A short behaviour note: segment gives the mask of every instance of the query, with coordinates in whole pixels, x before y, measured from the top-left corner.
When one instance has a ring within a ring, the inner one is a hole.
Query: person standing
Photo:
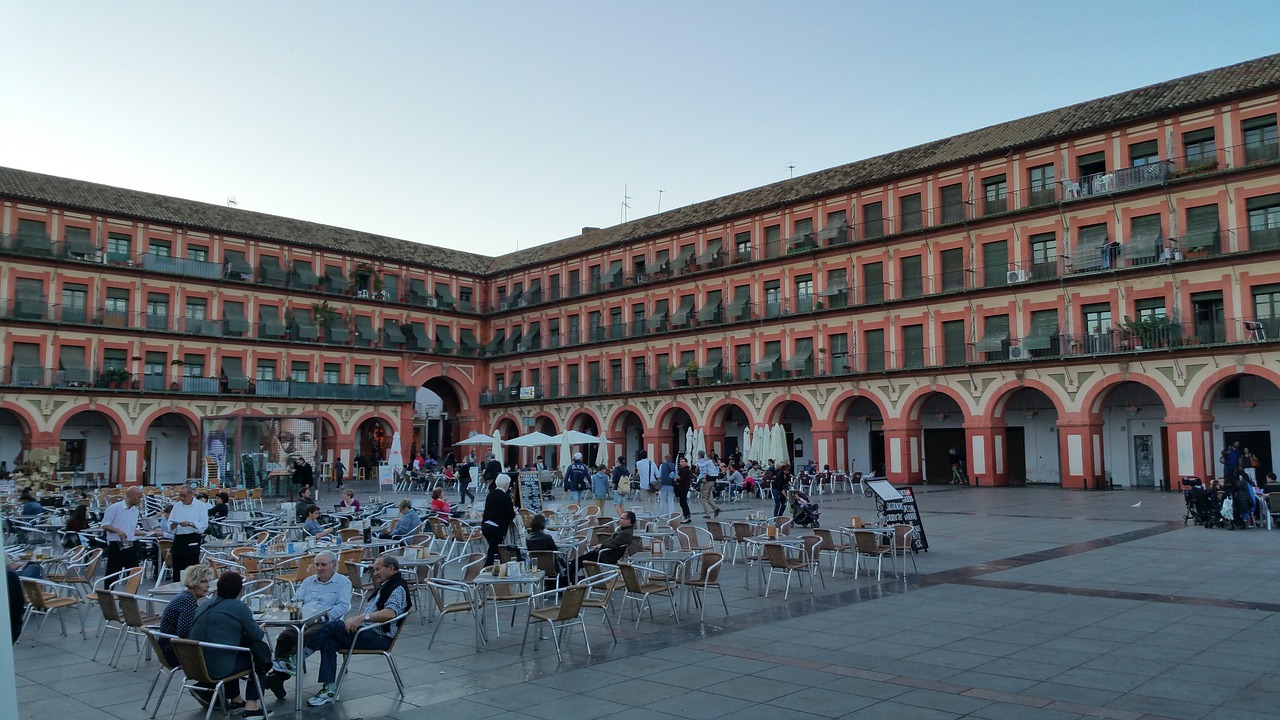
[[[793,478],[790,467],[787,463],[779,463],[775,469],[772,488],[774,503],[773,516],[782,516],[785,510],[788,496],[788,492],[791,487]]]
[[[486,497],[482,518],[482,533],[488,544],[484,565],[486,567],[494,563],[499,557],[499,548],[504,542],[512,522],[516,516],[514,505],[508,492],[500,487],[498,481],[494,480]]]
[[[611,496],[610,494],[612,486],[610,475],[606,473],[604,466],[596,466],[595,471],[591,476],[591,482],[592,492],[594,496],[594,503],[603,511],[605,505]]]
[[[139,486],[131,486],[126,491],[123,499],[109,506],[103,516],[101,524],[107,545],[107,562],[105,574],[110,575],[126,568],[137,567],[139,563],[135,542],[139,519],[140,505],[144,493]]]
[[[1257,484],[1257,469],[1260,464],[1258,457],[1251,452],[1248,447],[1242,449],[1241,464],[1241,468],[1243,472],[1256,487]]]
[[[564,474],[564,490],[569,493],[572,503],[580,503],[582,494],[589,486],[590,470],[582,461],[582,453],[574,453],[573,462],[569,465]]]
[[[299,457],[294,459],[294,465],[292,477],[292,483],[300,488],[310,488],[314,483],[314,470],[308,461],[303,458]]]
[[[169,526],[173,536],[172,554],[173,574],[174,578],[180,578],[182,571],[187,567],[200,561],[200,543],[209,524],[209,514],[208,507],[205,503],[195,500],[194,491],[189,485],[183,485],[178,490],[178,502],[173,506],[169,516]]]
[[[714,498],[717,483],[720,476],[720,470],[718,464],[713,460],[707,457],[705,451],[699,451],[698,474],[701,480],[700,493],[704,520],[720,514],[721,508],[715,503]]]
[[[658,505],[658,515],[667,515],[675,512],[675,483],[677,472],[677,468],[670,455],[666,455],[658,471],[659,490]]]
[[[344,464],[340,458],[334,460],[335,461],[333,465],[333,474],[336,480],[336,489],[342,489],[346,475],[346,469]]]
[[[1239,441],[1236,441],[1224,451],[1224,476],[1229,482],[1233,482],[1239,476],[1241,459],[1243,456]]]
[[[679,460],[678,467],[674,483],[674,491],[675,497],[679,504],[684,522],[688,523],[692,521],[691,512],[688,503],[688,495],[694,480],[695,472],[689,465],[687,457],[681,456]]]
[[[637,487],[634,483],[639,483],[638,487],[644,492],[657,495],[661,487],[659,470],[657,464],[650,460],[646,450],[641,450],[636,464],[633,482],[633,487]]]

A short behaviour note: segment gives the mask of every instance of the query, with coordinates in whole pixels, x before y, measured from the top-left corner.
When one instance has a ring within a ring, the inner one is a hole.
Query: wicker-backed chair
[[[790,580],[795,571],[809,572],[809,568],[806,562],[802,557],[790,555],[786,547],[778,543],[764,543],[763,548],[763,560],[768,566],[764,596],[768,597],[771,586],[771,582],[773,574],[780,574],[785,575],[784,600],[788,598]],[[813,592],[812,583],[810,583],[810,592]],[[800,582],[803,586],[803,578]]]
[[[697,561],[697,574],[679,581],[684,587],[688,588],[693,596],[695,604],[700,608],[700,620],[705,618],[705,605],[703,593],[713,588],[720,594],[726,617],[729,613],[722,588],[719,582],[719,574],[724,558],[723,554],[711,551],[701,553]]]
[[[133,635],[137,641],[146,636],[146,628],[150,625],[158,625],[162,616],[158,614],[151,614],[149,605],[155,600],[121,592],[113,592],[119,608],[121,617],[125,626],[124,636]],[[113,660],[113,664],[118,663],[122,659],[125,643],[120,643],[117,655]],[[134,670],[135,673],[140,665],[143,653],[139,644]],[[148,608],[144,611],[141,602],[148,603]]]
[[[589,591],[583,602],[583,607],[587,609],[601,609],[604,622],[608,625],[616,643],[617,640],[610,615],[613,593],[617,590],[624,590],[625,587],[617,567],[592,561],[582,561],[582,568],[585,575],[583,582],[588,585]]]
[[[578,584],[561,589],[546,591],[534,595],[530,601],[530,610],[522,642],[521,653],[523,655],[529,628],[535,621],[547,623],[551,629],[551,635],[556,648],[558,661],[562,659],[559,630],[575,625],[581,626],[588,655],[591,651],[583,609],[583,604],[589,589],[586,584]],[[559,596],[559,604],[540,607],[534,607],[539,599]],[[540,630],[538,639],[542,639]],[[538,643],[535,639],[535,650]]]
[[[483,635],[482,626],[485,598],[478,588],[466,582],[440,578],[431,578],[426,582],[432,597],[437,615],[435,619],[435,626],[428,644],[430,649],[443,623],[443,619],[446,615],[467,613],[472,614],[474,623],[476,649],[477,653],[487,642]]]
[[[150,717],[154,719],[158,712],[163,698],[174,675],[181,669],[177,663],[171,663],[167,654],[161,644],[160,640],[170,641],[178,636],[162,633],[152,628],[147,628],[146,632],[152,651],[159,665],[158,671],[141,709],[146,710],[161,678],[165,677],[165,682],[161,689],[155,706]]]
[[[351,647],[337,651],[343,656],[343,663],[334,686],[335,692],[340,691],[342,682],[347,672],[348,666],[353,655],[382,655],[387,661],[397,686],[400,697],[404,699],[404,685],[392,653],[398,640],[404,633],[403,625],[411,611],[407,611],[387,621],[363,626],[353,635]],[[391,637],[391,642],[385,650],[361,649],[356,647],[360,633],[374,632],[374,629],[381,626],[395,627],[396,631]]]
[[[49,615],[57,614],[63,636],[67,634],[62,611],[68,608],[75,608],[79,615],[82,639],[87,639],[82,608],[76,589],[71,586],[50,581],[23,577],[21,582],[28,606],[24,620],[24,633],[27,626],[27,621],[34,615],[41,615],[42,619],[32,639],[32,644],[35,644]]]
[[[648,577],[641,579],[641,570],[628,563],[619,563],[618,567],[624,583],[623,605],[630,601],[636,603],[636,626],[637,628],[645,608],[649,609],[651,620],[653,616],[651,600],[653,596],[666,596],[671,604],[678,625],[679,618],[675,611],[676,607],[674,593],[671,583],[666,581],[655,581]]]
[[[882,580],[882,568],[883,560],[886,556],[890,558],[891,567],[896,575],[896,565],[894,565],[894,554],[892,545],[881,545],[878,534],[870,532],[854,532],[855,560],[855,579],[857,578],[861,567],[861,559],[866,558],[875,558],[877,562],[877,581]]]
[[[212,686],[213,695],[205,714],[205,720],[209,720],[215,705],[229,706],[225,691],[225,684],[230,681],[251,677],[253,683],[258,683],[258,676],[251,668],[219,678],[214,678],[209,673],[204,654],[206,650],[227,650],[251,655],[250,648],[203,642],[169,636],[168,639],[179,662],[179,666],[185,676],[181,690],[203,691]],[[171,714],[172,720],[184,694],[180,691]],[[263,696],[260,685],[257,694]]]
[[[819,553],[830,553],[834,556],[832,560],[832,578],[836,576],[838,562],[841,568],[844,562],[843,556],[853,549],[852,543],[844,542],[837,542],[831,530],[822,528],[815,528],[812,532],[816,537],[820,538],[821,542],[817,549]]]

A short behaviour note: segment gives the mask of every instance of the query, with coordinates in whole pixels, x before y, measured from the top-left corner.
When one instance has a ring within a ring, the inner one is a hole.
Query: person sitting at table
[[[230,508],[229,504],[230,500],[228,493],[221,491],[212,496],[207,513],[209,522],[205,532],[216,538],[221,538],[225,536],[225,528],[221,523],[229,516]]]
[[[397,506],[401,514],[397,522],[388,530],[382,533],[383,539],[399,539],[413,535],[422,521],[417,512],[413,507],[411,501],[406,498],[399,501]]]
[[[324,528],[319,522],[320,508],[315,505],[310,505],[307,510],[307,516],[303,526],[303,530],[306,535],[317,539],[321,539],[333,534],[333,530]]]
[[[265,642],[265,634],[262,628],[254,622],[250,608],[238,599],[243,586],[243,578],[236,572],[226,572],[217,580],[215,597],[201,605],[196,612],[189,636],[192,640],[233,646],[248,647]],[[224,684],[230,710],[243,709],[243,718],[265,718],[267,713],[261,708],[259,683],[264,684],[263,668],[256,668],[258,683],[249,678],[243,698],[240,693],[238,680]],[[226,650],[209,649],[204,651],[205,663],[210,676],[218,678],[251,669],[254,663],[250,654]]]
[[[352,584],[345,574],[336,572],[337,557],[330,551],[321,551],[313,560],[314,574],[303,580],[293,598],[306,606],[327,608],[323,622],[313,625],[304,632],[304,647],[318,636],[327,621],[342,619],[351,608]],[[286,626],[277,638],[275,647],[272,671],[267,677],[267,685],[279,699],[286,697],[285,681],[295,673],[294,657],[298,638],[296,628]]]
[[[46,510],[44,506],[38,501],[34,497],[28,490],[24,490],[18,499],[21,506],[21,517],[33,517],[45,514]]]
[[[361,503],[355,498],[355,494],[353,490],[348,488],[343,490],[342,494],[342,498],[338,506],[341,509],[346,508],[350,508],[358,513],[361,509]]]
[[[307,508],[315,504],[312,498],[311,486],[303,486],[299,492],[299,498],[295,504],[295,521],[300,524],[306,521]]]
[[[582,554],[578,559],[579,568],[583,561],[593,561],[608,564],[615,564],[622,558],[633,539],[633,528],[636,518],[634,511],[628,511],[618,518],[617,527],[611,536],[602,543],[592,547]]]
[[[527,537],[526,546],[529,551],[547,551],[558,552],[559,548],[554,538],[546,532],[546,517],[540,514],[532,516],[530,527]],[[556,570],[558,575],[563,575],[567,570],[567,564],[562,554],[556,554]]]
[[[407,584],[400,572],[399,560],[394,556],[382,555],[373,564],[373,575],[375,586],[365,597],[362,614],[344,620],[340,618],[330,620],[313,634],[308,631],[303,642],[306,652],[320,651],[321,656],[319,672],[320,691],[308,701],[311,706],[317,707],[336,702],[339,698],[336,688],[337,652],[352,647],[353,640],[357,649],[384,650],[389,647],[399,628],[393,625],[380,625],[369,631],[357,633],[362,626],[373,623],[383,623],[413,609]]]
[[[180,592],[166,605],[160,620],[159,632],[183,638],[188,638],[200,601],[208,594],[214,575],[209,565],[202,563],[188,565],[181,573],[181,583],[184,589]],[[170,664],[176,666],[179,662],[168,641],[161,639],[159,643],[161,650]]]
[[[743,492],[745,487],[744,477],[737,467],[731,463],[725,463],[722,469],[722,475],[725,477],[728,484],[728,496],[731,501]]]
[[[442,516],[448,517],[452,516],[453,509],[449,502],[443,498],[443,488],[437,487],[432,490],[430,510]]]
[[[82,537],[78,534],[90,530],[90,523],[88,517],[88,505],[77,504],[65,525],[64,547],[68,549],[82,545]]]

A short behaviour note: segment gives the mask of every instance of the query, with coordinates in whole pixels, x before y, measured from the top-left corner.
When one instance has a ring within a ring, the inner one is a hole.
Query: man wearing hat
[[[573,461],[565,471],[564,480],[564,490],[570,494],[572,502],[577,503],[581,501],[582,494],[589,486],[590,470],[582,461],[582,453],[574,453]]]

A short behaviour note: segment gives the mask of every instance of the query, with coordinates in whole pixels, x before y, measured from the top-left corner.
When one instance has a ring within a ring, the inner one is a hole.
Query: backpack
[[[618,491],[623,494],[628,494],[631,490],[631,476],[624,476],[619,480],[618,487]]]

